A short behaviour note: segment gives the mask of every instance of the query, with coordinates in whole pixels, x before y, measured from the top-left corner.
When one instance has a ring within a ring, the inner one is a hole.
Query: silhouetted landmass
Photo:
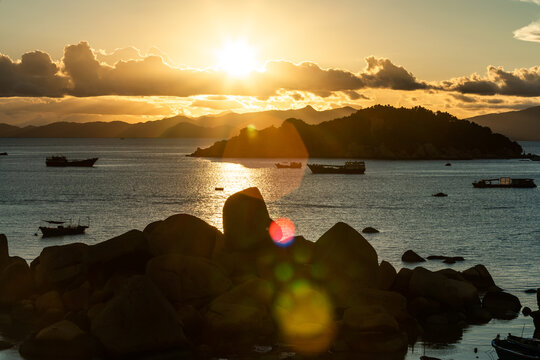
[[[280,111],[278,110],[240,114],[234,113],[228,113],[215,116],[205,116],[197,118],[190,118],[183,116],[177,116],[160,120],[136,123],[132,124],[120,121],[76,123],[72,122],[57,122],[41,126],[33,126],[19,127],[0,123],[0,137],[35,138],[116,138],[120,137],[129,138],[227,138],[238,133],[241,128],[250,125],[260,128],[281,124],[283,120],[292,117],[302,118],[309,123],[317,123],[350,114],[357,110],[350,107],[322,111],[318,111],[309,106],[302,109]]]
[[[500,133],[514,140],[531,141],[540,141],[540,106],[535,106],[524,110],[489,114],[478,116],[466,119],[481,125],[489,127],[494,132]]]
[[[325,158],[420,159],[460,159],[483,158],[512,158],[521,156],[522,150],[520,145],[499,134],[493,134],[490,129],[465,120],[460,120],[447,113],[433,112],[421,107],[409,109],[378,105],[373,107],[361,110],[349,116],[315,125],[310,125],[298,119],[287,119],[280,128],[272,127],[259,131],[251,129],[243,129],[239,135],[227,140],[217,142],[209,148],[196,150],[191,156],[204,157],[273,157],[302,158],[306,157]]]

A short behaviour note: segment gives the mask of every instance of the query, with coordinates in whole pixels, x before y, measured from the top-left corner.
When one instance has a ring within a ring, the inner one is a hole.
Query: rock
[[[1,340],[0,341],[0,351],[9,349],[13,347],[15,345],[12,343],[7,341]]]
[[[518,298],[511,294],[502,291],[496,292],[488,291],[482,300],[482,307],[486,310],[490,312],[494,318],[501,319],[512,319],[518,316],[521,308],[521,304]]]
[[[62,296],[62,300],[64,303],[67,310],[71,311],[75,311],[79,310],[88,309],[90,302],[90,295],[92,290],[90,283],[87,281],[80,286],[74,289],[66,291]]]
[[[406,298],[397,292],[365,288],[363,289],[351,289],[350,296],[350,302],[348,305],[351,307],[371,307],[376,306],[381,308],[397,319],[404,318],[407,313],[407,303]]]
[[[442,274],[430,271],[422,267],[418,267],[413,270],[409,285],[409,294],[415,296],[421,296],[426,298],[435,300],[455,310],[462,310],[466,304],[473,304],[479,302],[477,289],[469,283],[465,281],[460,281],[448,278]]]
[[[367,233],[369,234],[378,233],[380,232],[376,229],[372,227],[367,227],[362,230],[362,233]]]
[[[408,302],[408,309],[410,313],[414,316],[418,318],[425,319],[440,312],[441,307],[440,303],[434,300],[419,296],[414,298]]]
[[[29,296],[32,292],[34,287],[31,273],[28,265],[25,260],[19,257],[10,257],[7,263],[0,273],[0,304],[12,304]]]
[[[403,332],[385,333],[353,331],[349,331],[343,335],[343,336],[353,358],[362,359],[402,359],[404,356],[408,346],[407,334]]]
[[[344,279],[351,281],[357,287],[374,288],[378,286],[378,270],[379,270],[377,253],[365,238],[353,228],[343,222],[339,222],[321,236],[315,244],[314,264],[322,269],[322,277],[329,281]]]
[[[108,353],[112,356],[122,357],[147,351],[156,351],[174,348],[184,348],[186,344],[186,339],[181,325],[174,309],[148,277],[144,276],[134,276],[127,281],[123,288],[119,290],[116,296],[110,300],[100,312],[91,319],[91,332],[103,345]]]
[[[442,269],[435,272],[441,274],[450,279],[461,281],[466,281],[465,279],[460,272],[457,271],[449,268],[445,268],[447,269]]]
[[[194,256],[210,258],[214,252],[217,244],[222,240],[223,234],[217,229],[199,218],[185,214],[180,214],[171,216],[165,220],[152,223],[145,228],[143,232],[148,238],[151,253],[155,256],[173,253],[177,253],[188,256]]]
[[[96,282],[103,282],[116,273],[131,274],[140,274],[144,273],[146,263],[151,256],[148,249],[148,243],[144,234],[138,230],[132,230],[110,239],[88,247],[87,254],[84,260],[84,265],[91,274],[91,278]]]
[[[394,267],[387,261],[383,260],[379,266],[379,284],[378,288],[382,290],[389,290],[392,286],[396,278],[397,273]]]
[[[100,351],[98,345],[93,338],[83,331],[76,325],[71,322],[66,320],[62,320],[43,329],[34,336],[24,341],[21,345],[19,349],[20,354],[26,358],[53,359],[92,359],[99,355]]]
[[[471,283],[480,290],[486,290],[491,287],[496,286],[494,281],[492,277],[487,269],[484,265],[479,264],[472,267],[461,272],[464,278]]]
[[[8,243],[7,237],[3,234],[0,234],[0,271],[2,270],[9,260],[9,256]]]
[[[524,293],[531,294],[535,294],[537,293],[537,289],[536,288],[534,289],[528,289],[524,290]]]
[[[272,298],[274,294],[272,285],[270,282],[257,278],[237,286],[213,300],[205,314],[205,318],[208,323],[211,332],[221,337],[232,338],[245,336],[246,340],[260,334],[268,333],[272,320],[270,314],[270,307]]]
[[[391,288],[391,290],[395,291],[403,295],[407,296],[408,294],[409,288],[409,284],[412,274],[413,270],[406,268],[401,268],[397,274],[393,284]]]
[[[31,264],[31,269],[36,286],[43,291],[63,288],[84,278],[87,272],[84,263],[88,250],[88,245],[81,243],[74,243],[66,245],[47,247],[43,249],[39,257],[34,260]]]
[[[441,192],[437,193],[436,193],[431,196],[435,197],[445,197],[449,196],[445,193]]]
[[[60,295],[57,291],[50,291],[45,293],[38,297],[35,301],[35,308],[38,313],[44,313],[50,310],[56,310],[62,312],[64,311],[64,305]]]
[[[493,318],[490,312],[482,307],[481,304],[472,304],[474,305],[467,306],[466,310],[467,320],[469,323],[476,324],[484,324],[489,322]]]
[[[146,273],[153,281],[163,293],[172,303],[179,302],[196,302],[211,299],[225,292],[232,286],[232,282],[226,275],[221,268],[204,258],[199,257],[185,256],[175,253],[156,257],[150,260],[147,265]]]
[[[273,242],[269,235],[268,230],[271,220],[266,205],[258,188],[253,187],[241,191],[234,194],[227,199],[223,208],[223,225],[226,249],[243,251],[266,246],[273,245]]]
[[[395,332],[399,331],[399,326],[394,317],[386,312],[382,307],[376,306],[367,306],[361,305],[359,306],[354,306],[345,310],[343,317],[343,321],[344,325],[358,331],[375,332],[379,332],[383,333],[388,332]]]
[[[420,256],[412,250],[408,250],[402,255],[401,260],[404,262],[410,263],[425,262],[426,260],[422,257]]]

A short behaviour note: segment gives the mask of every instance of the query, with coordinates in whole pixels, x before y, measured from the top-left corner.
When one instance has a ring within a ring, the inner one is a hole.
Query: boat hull
[[[501,339],[497,338],[492,341],[492,346],[495,350],[500,360],[540,360],[540,342],[536,345],[531,345],[531,341],[533,344],[537,341],[510,336],[508,339]]]
[[[365,168],[346,168],[341,166],[325,165],[312,164],[308,164],[309,169],[315,174],[365,174]]]
[[[72,235],[83,234],[88,227],[88,226],[79,225],[77,226],[71,226],[63,227],[65,226],[51,227],[39,227],[39,230],[43,233],[42,237],[51,237],[68,235]]]
[[[285,164],[277,163],[275,164],[276,168],[280,169],[293,168],[301,168],[302,166],[302,164],[300,163],[295,163]]]
[[[46,162],[46,166],[51,167],[93,167],[93,166],[98,159],[99,158],[90,158],[92,159],[76,160],[63,160],[47,159]]]

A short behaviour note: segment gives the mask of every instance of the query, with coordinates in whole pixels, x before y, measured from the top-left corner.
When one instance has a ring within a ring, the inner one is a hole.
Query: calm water
[[[10,155],[0,157],[0,233],[7,234],[11,254],[21,256],[29,261],[38,256],[43,247],[77,241],[97,243],[134,228],[142,230],[148,223],[179,213],[190,213],[221,229],[221,209],[228,195],[247,187],[258,186],[265,198],[272,217],[289,217],[295,224],[298,232],[314,242],[337,221],[344,221],[359,230],[372,225],[382,233],[366,236],[382,259],[389,261],[398,269],[403,267],[400,257],[405,250],[412,249],[422,255],[439,254],[466,257],[465,263],[452,265],[430,262],[423,265],[432,269],[447,267],[462,270],[478,263],[486,265],[498,285],[518,296],[524,305],[536,307],[534,296],[522,293],[524,289],[540,287],[540,189],[474,189],[471,184],[474,180],[504,176],[533,178],[540,185],[540,162],[499,160],[452,161],[452,167],[444,167],[444,161],[366,161],[366,175],[312,175],[308,169],[274,169],[273,160],[207,159],[185,157],[198,146],[206,146],[214,141],[205,139],[0,139],[0,152],[6,151]],[[427,355],[450,359],[496,359],[488,343],[498,333],[533,334],[532,321],[521,317],[511,321],[493,321],[486,325],[467,327],[460,343],[443,346],[428,345],[425,349]],[[72,219],[91,223],[86,235],[47,239],[35,235],[42,219]],[[69,158],[100,157],[94,168],[46,168],[45,156],[62,153]],[[540,143],[522,143],[526,152],[540,153]],[[418,359],[424,349],[420,344],[406,359]],[[0,358],[15,359],[19,355],[13,351],[0,353]],[[449,195],[445,198],[435,198],[430,195],[442,191]],[[339,163],[343,161],[310,159],[314,162]],[[223,187],[225,191],[216,191],[214,187]],[[478,347],[479,353],[473,354],[473,347]]]

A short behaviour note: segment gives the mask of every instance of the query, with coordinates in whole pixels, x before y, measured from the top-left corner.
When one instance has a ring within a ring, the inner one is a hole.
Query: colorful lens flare
[[[285,247],[290,245],[293,242],[295,234],[295,227],[293,223],[290,219],[286,218],[280,218],[271,222],[269,229],[269,233],[274,242],[279,246]]]

